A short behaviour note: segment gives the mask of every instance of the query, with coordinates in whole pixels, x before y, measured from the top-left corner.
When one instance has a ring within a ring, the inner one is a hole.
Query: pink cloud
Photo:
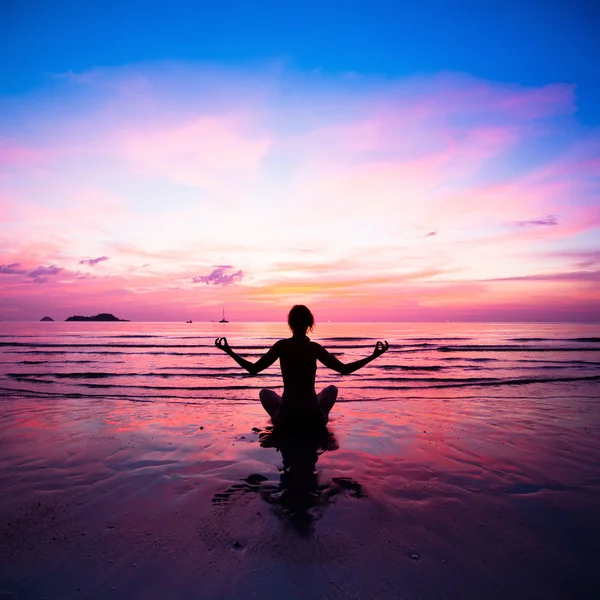
[[[12,143],[4,143],[0,140],[0,165],[11,165],[15,166],[30,165],[47,156],[47,153],[40,149]]]
[[[150,174],[168,177],[179,183],[194,186],[219,186],[223,175],[232,176],[250,173],[256,169],[269,146],[269,142],[264,136],[245,132],[243,123],[238,118],[204,117],[179,126],[149,132],[141,132],[130,134],[121,141],[126,155],[137,168]]]

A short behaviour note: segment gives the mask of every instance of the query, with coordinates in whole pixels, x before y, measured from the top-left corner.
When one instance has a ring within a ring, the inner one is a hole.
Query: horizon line
[[[347,324],[434,324],[479,323],[494,324],[561,324],[600,325],[600,321],[554,320],[513,320],[441,320],[419,321],[414,320],[376,321],[332,321],[319,321],[314,325]],[[185,321],[173,320],[164,321],[146,320],[95,321],[69,321],[65,320],[59,320],[46,321],[38,320],[0,320],[0,323],[98,323],[106,324],[123,323],[174,323],[189,324],[224,324],[217,321],[204,321],[200,320],[189,323]],[[266,321],[262,320],[250,321],[237,321],[225,323],[225,325],[248,324],[252,323],[277,324],[287,325],[286,321],[278,320]]]

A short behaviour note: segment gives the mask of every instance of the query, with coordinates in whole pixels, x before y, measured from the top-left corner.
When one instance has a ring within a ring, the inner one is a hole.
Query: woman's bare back
[[[315,396],[315,380],[319,345],[310,341],[308,337],[300,338],[293,337],[281,340],[277,343],[281,370],[284,386],[284,396]]]
[[[368,357],[345,364],[319,344],[311,341],[306,335],[301,335],[293,328],[294,334],[291,338],[279,340],[257,361],[253,363],[240,356],[229,347],[226,338],[217,338],[214,345],[228,354],[243,368],[251,374],[256,375],[270,366],[279,358],[284,387],[282,398],[272,390],[262,389],[259,395],[263,406],[275,422],[287,423],[313,421],[326,425],[329,413],[337,397],[337,388],[331,384],[317,395],[315,389],[317,361],[342,375],[347,375],[356,371],[388,350],[387,342],[377,342],[372,354]]]

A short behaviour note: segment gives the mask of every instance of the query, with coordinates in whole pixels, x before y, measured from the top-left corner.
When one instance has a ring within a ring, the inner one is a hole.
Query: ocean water
[[[96,400],[106,398],[143,402],[161,401],[198,404],[220,402],[254,403],[261,388],[282,389],[278,363],[256,377],[249,376],[213,344],[216,337],[226,336],[233,349],[254,361],[278,339],[290,335],[285,325],[269,323],[89,323],[82,322],[18,323],[0,322],[0,394],[5,397],[67,397]],[[550,398],[555,395],[600,398],[600,324],[347,323],[319,323],[310,338],[321,343],[346,363],[370,354],[377,340],[387,340],[391,347],[386,354],[353,375],[342,377],[320,365],[317,374],[317,390],[335,382],[340,389],[339,402],[370,402],[432,397]]]

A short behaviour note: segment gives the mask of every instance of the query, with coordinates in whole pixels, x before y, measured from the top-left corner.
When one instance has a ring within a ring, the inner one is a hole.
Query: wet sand
[[[522,397],[523,388],[502,388],[507,397],[456,398],[442,393],[394,401],[340,403],[334,409],[327,439],[284,442],[272,434],[259,404],[214,404],[210,408],[180,404],[70,399],[39,400],[24,398],[3,400],[0,422],[0,598],[38,599],[101,598],[379,598],[541,598],[592,598],[600,585],[600,403],[573,386],[554,386],[552,396]]]

